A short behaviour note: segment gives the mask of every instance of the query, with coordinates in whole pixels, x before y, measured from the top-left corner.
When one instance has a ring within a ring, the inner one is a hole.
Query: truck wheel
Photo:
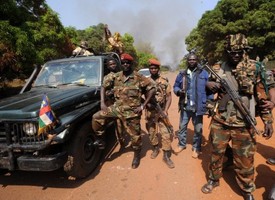
[[[76,133],[74,139],[73,137],[67,149],[68,153],[68,159],[64,166],[64,170],[68,175],[73,177],[76,178],[83,178],[89,175],[97,166],[101,156],[102,152],[103,151],[93,146],[93,144],[95,140],[94,134],[91,129],[91,124],[89,123],[85,123]]]

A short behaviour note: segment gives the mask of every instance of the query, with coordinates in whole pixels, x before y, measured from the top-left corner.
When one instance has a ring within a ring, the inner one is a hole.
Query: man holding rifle
[[[260,106],[268,99],[264,81],[265,81],[261,74],[257,69],[256,62],[248,58],[247,51],[249,48],[247,40],[243,34],[227,35],[226,42],[226,48],[227,60],[221,64],[221,68],[218,70],[217,75],[212,76],[214,80],[207,83],[207,88],[213,92],[218,94],[216,103],[212,118],[210,134],[210,140],[212,147],[211,161],[209,167],[209,177],[208,181],[201,189],[203,193],[211,193],[213,189],[219,185],[219,180],[222,176],[223,156],[229,141],[232,140],[232,145],[236,177],[237,182],[241,190],[241,193],[245,200],[254,200],[252,193],[255,189],[254,176],[254,155],[256,151],[256,133],[259,133],[256,127],[255,112],[256,114],[256,106]],[[271,110],[258,109],[259,114],[265,125],[263,136],[267,138],[271,137],[273,133],[273,129],[272,125],[273,121]]]
[[[174,92],[179,98],[179,102],[178,102],[180,114],[180,125],[177,137],[178,137],[178,147],[174,150],[177,154],[186,149],[187,139],[187,128],[191,119],[194,127],[193,141],[192,148],[192,157],[196,160],[202,151],[202,146],[203,120],[203,116],[207,111],[207,101],[211,100],[213,99],[213,95],[206,93],[206,84],[208,80],[209,75],[207,71],[198,63],[198,58],[195,52],[191,51],[187,56],[187,69],[179,72],[174,83],[173,88]]]
[[[159,74],[160,68],[160,62],[155,59],[149,59],[149,69],[151,74],[151,78],[155,81],[157,87],[155,96],[151,99],[151,103],[147,104],[146,111],[146,126],[149,136],[150,141],[153,146],[153,151],[151,155],[151,159],[155,159],[159,153],[159,141],[158,139],[157,124],[159,129],[159,133],[161,134],[161,138],[163,153],[163,160],[169,168],[174,168],[174,162],[170,159],[171,153],[172,147],[171,149],[171,144],[173,136],[173,128],[168,118],[168,110],[172,102],[171,87],[169,83],[167,78],[165,78]]]

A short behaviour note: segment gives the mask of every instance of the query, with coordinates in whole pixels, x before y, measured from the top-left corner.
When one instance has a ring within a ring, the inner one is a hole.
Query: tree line
[[[106,40],[104,40],[104,24],[93,25],[83,30],[78,30],[73,27],[64,27],[59,19],[58,14],[47,5],[45,0],[6,0],[1,3],[0,12],[0,69],[1,77],[10,80],[16,78],[26,79],[32,71],[35,65],[41,65],[49,60],[66,57],[70,57],[72,51],[81,40],[86,40],[95,52],[104,52],[108,51],[108,45]],[[195,28],[191,32],[185,40],[188,50],[196,48],[199,55],[207,59],[213,63],[219,60],[223,55],[223,44],[225,36],[230,33],[234,34],[240,32],[248,36],[248,41],[253,48],[250,54],[255,57],[258,56],[262,59],[266,57],[270,60],[274,60],[275,56],[275,52],[274,48],[275,42],[275,0],[220,0],[217,5],[213,10],[205,12]],[[134,37],[127,33],[122,36],[122,41],[125,46],[125,50],[133,55],[137,61],[138,66],[146,66],[149,58],[155,57],[153,50],[150,44],[143,44],[138,47],[134,46]],[[183,61],[180,65],[184,65]]]
[[[262,61],[265,57],[270,60],[275,60],[275,16],[275,0],[220,0],[213,10],[205,12],[195,28],[191,32],[185,41],[187,45],[188,49],[196,48],[201,57],[207,58],[210,63],[214,63],[218,61],[223,57],[224,47],[224,40],[227,34],[243,33],[247,36],[249,45],[252,47],[249,54],[255,60],[258,56]]]

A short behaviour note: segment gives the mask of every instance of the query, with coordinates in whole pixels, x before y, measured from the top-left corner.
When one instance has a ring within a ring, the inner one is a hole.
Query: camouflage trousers
[[[172,137],[168,130],[166,126],[163,122],[162,117],[161,119],[156,111],[157,110],[146,110],[145,116],[146,118],[146,128],[149,134],[150,143],[154,146],[159,144],[158,136],[158,132],[159,132],[161,136],[161,140],[162,148],[164,151],[168,151],[172,149],[171,147]]]
[[[255,190],[254,175],[254,155],[256,151],[256,146],[255,135],[253,135],[253,140],[248,130],[244,127],[238,128],[225,126],[221,124],[214,120],[212,120],[211,127],[210,135],[210,139],[212,146],[211,159],[209,167],[209,178],[213,180],[217,180],[222,177],[223,158],[227,146],[230,140],[232,140],[232,144],[234,163],[234,169],[236,173],[236,180],[239,186],[243,191],[248,192],[252,192]]]
[[[122,133],[126,133],[130,135],[131,139],[131,143],[134,150],[140,149],[142,144],[141,137],[141,135],[140,116],[129,118],[124,118],[124,117],[121,113],[117,112],[117,111],[116,107],[112,105],[108,107],[108,111],[107,112],[101,111],[101,110],[96,113],[93,115],[92,124],[92,128],[94,131],[96,135],[100,136],[104,134],[105,130],[107,124],[114,120],[119,121],[118,126],[118,131]],[[123,137],[124,136],[120,135],[119,137]]]

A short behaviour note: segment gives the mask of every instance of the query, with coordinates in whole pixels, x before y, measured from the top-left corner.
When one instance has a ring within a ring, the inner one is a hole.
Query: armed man
[[[217,99],[212,118],[210,134],[210,140],[212,147],[211,160],[210,160],[208,181],[201,189],[203,193],[211,193],[213,189],[219,185],[219,180],[222,176],[223,158],[227,146],[230,140],[232,140],[232,145],[234,161],[236,176],[236,180],[241,190],[241,194],[245,200],[254,200],[253,193],[255,189],[254,176],[254,155],[256,151],[256,133],[259,133],[256,128],[255,117],[256,106],[263,104],[268,98],[264,87],[265,81],[261,75],[259,68],[254,60],[249,59],[247,52],[249,48],[247,38],[242,34],[228,35],[226,38],[225,52],[227,56],[227,60],[221,64],[221,68],[217,72],[218,76],[213,77],[213,81],[209,81],[206,85],[208,89],[217,94]],[[262,109],[258,112],[265,125],[263,136],[267,138],[271,137],[273,133],[273,126],[272,128],[273,119],[271,111]],[[220,81],[216,83],[215,77],[221,77]]]
[[[151,74],[151,79],[155,80],[156,86],[156,93],[154,97],[151,101],[146,108],[146,128],[149,134],[150,141],[153,146],[153,151],[151,155],[151,159],[155,159],[159,153],[159,147],[158,132],[157,127],[161,136],[161,140],[163,152],[163,160],[170,169],[175,167],[173,162],[170,158],[172,149],[171,144],[173,136],[173,128],[169,122],[168,115],[168,110],[171,104],[172,100],[171,90],[171,86],[168,81],[168,79],[160,75],[160,62],[155,59],[149,59],[149,70]],[[168,119],[168,124],[166,123]]]
[[[109,43],[108,47],[110,50],[115,52],[119,54],[120,56],[124,51],[124,45],[122,41],[121,42],[121,37],[120,33],[116,32],[115,32],[113,36],[111,32],[109,29],[107,24],[105,24],[104,28],[105,38],[108,42]]]

